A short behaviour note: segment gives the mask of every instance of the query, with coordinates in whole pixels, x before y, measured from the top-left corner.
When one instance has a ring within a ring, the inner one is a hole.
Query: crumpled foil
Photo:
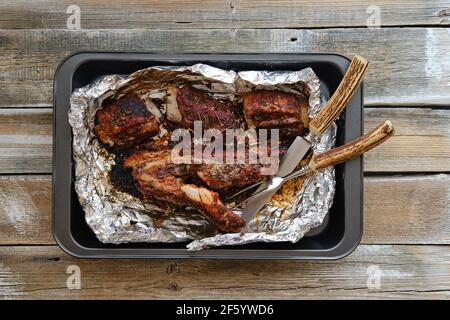
[[[240,233],[221,234],[199,213],[189,209],[172,211],[141,200],[127,193],[117,190],[110,181],[109,173],[115,162],[114,155],[109,153],[99,142],[94,133],[95,114],[104,100],[113,96],[117,98],[131,92],[153,98],[162,98],[165,94],[165,84],[170,83],[179,83],[188,81],[194,86],[211,92],[214,96],[238,99],[240,93],[258,88],[275,89],[296,93],[308,97],[310,118],[323,106],[325,100],[320,94],[320,81],[310,67],[299,71],[247,71],[237,72],[224,70],[203,64],[197,64],[192,66],[176,67],[172,66],[154,67],[140,70],[128,76],[116,75],[105,76],[92,83],[73,92],[70,101],[69,121],[73,131],[73,155],[75,163],[75,189],[85,213],[85,220],[99,240],[105,243],[148,242],[174,242],[191,241],[187,246],[188,250],[200,250],[214,246],[235,245],[256,242],[277,242],[284,241],[297,242],[311,229],[320,225],[332,204],[335,191],[334,168],[329,168],[313,174],[287,182],[271,200]],[[317,154],[328,150],[335,144],[336,128],[334,124],[326,133],[312,142],[313,153]]]

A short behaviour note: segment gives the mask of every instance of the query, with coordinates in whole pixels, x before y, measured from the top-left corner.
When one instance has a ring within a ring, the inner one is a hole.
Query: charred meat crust
[[[97,124],[95,128],[95,132],[100,141],[104,144],[118,150],[128,148],[146,139],[155,135],[159,132],[159,125],[155,116],[146,108],[145,104],[139,97],[132,95],[128,95],[120,99],[111,103],[104,107],[96,113]]]
[[[283,143],[302,133],[307,122],[307,110],[298,96],[280,91],[258,90],[243,95],[243,108],[236,108],[232,101],[215,99],[207,92],[188,85],[180,87],[172,87],[171,101],[173,109],[171,120],[167,114],[163,127],[170,130],[159,138],[154,136],[159,133],[161,123],[147,107],[145,101],[133,94],[124,97],[107,105],[97,112],[95,132],[102,143],[110,147],[119,161],[111,172],[111,180],[118,184],[133,184],[129,187],[121,186],[120,190],[149,200],[153,200],[172,206],[195,208],[224,232],[239,232],[245,225],[245,221],[235,214],[222,203],[217,192],[223,195],[234,189],[238,189],[270,177],[260,172],[264,166],[260,164],[176,164],[171,161],[173,143],[170,139],[170,133],[177,128],[194,129],[194,121],[202,121],[203,130],[216,129],[223,131],[229,128],[240,128],[244,118],[249,127],[280,129],[282,140],[279,157],[284,154]]]
[[[214,190],[226,190],[232,188],[241,188],[260,181],[265,180],[269,177],[261,174],[261,165],[239,165],[223,164],[221,165],[203,165],[199,167],[197,174],[204,184],[205,184],[210,188]]]
[[[239,124],[235,113],[233,104],[229,101],[216,99],[212,97],[205,91],[200,90],[188,85],[186,85],[179,89],[176,98],[179,110],[182,117],[180,124],[183,128],[192,129],[194,128],[194,121],[202,121],[203,129],[217,129],[222,131],[228,128],[237,128]]]
[[[197,207],[201,212],[221,230],[227,232],[239,232],[245,225],[245,221],[240,217],[236,215],[221,202],[217,193],[195,185],[189,184],[181,186],[182,190],[193,205]]]
[[[153,199],[179,205],[189,206],[198,209],[204,216],[215,224],[224,232],[238,232],[241,228],[245,226],[245,221],[231,211],[221,202],[217,193],[208,189],[191,184],[185,184],[184,179],[195,174],[190,165],[176,165],[170,162],[170,150],[162,151],[140,151],[132,155],[124,161],[124,167],[128,168],[132,168],[132,175],[139,189],[145,198]]]
[[[248,125],[251,127],[263,128],[267,129],[276,128],[280,129],[281,134],[285,136],[300,135],[302,134],[305,126],[303,118],[302,107],[301,101],[297,95],[275,90],[258,90],[243,94],[243,105],[244,115]]]

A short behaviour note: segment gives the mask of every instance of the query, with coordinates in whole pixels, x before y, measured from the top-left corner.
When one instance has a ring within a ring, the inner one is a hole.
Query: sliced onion
[[[176,98],[178,92],[178,88],[174,86],[169,86],[167,90],[166,103],[166,118],[171,121],[179,123],[182,119],[182,116],[179,110],[178,105]]]
[[[153,102],[152,100],[148,98],[144,98],[143,100],[148,111],[154,115],[159,123],[161,123],[163,120],[163,115],[159,109]]]

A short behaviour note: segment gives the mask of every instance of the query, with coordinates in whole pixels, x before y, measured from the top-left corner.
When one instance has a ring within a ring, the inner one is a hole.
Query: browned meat
[[[115,101],[99,110],[96,115],[97,123],[95,128],[95,132],[100,141],[105,144],[116,149],[123,149],[128,148],[152,136],[156,135],[159,131],[159,126],[155,117],[146,107],[145,103],[137,96],[129,95]]]
[[[168,150],[154,152],[148,151],[141,151],[134,154],[124,161],[124,166],[132,169],[132,174],[141,192],[146,198],[159,200],[177,205],[191,206],[199,210],[206,217],[218,226],[217,227],[226,232],[238,232],[241,228],[245,226],[245,221],[230,210],[221,202],[217,193],[201,187],[191,184],[184,184],[184,178],[195,175],[190,165],[176,165],[171,162],[171,151]]]
[[[206,92],[186,85],[176,90],[176,100],[181,117],[180,124],[183,128],[189,129],[193,129],[194,125],[194,121],[201,121],[204,130],[214,128],[222,131],[228,128],[238,128],[238,120],[234,112],[232,103],[228,101],[215,99]]]
[[[268,179],[271,176],[263,175],[261,173],[261,165],[251,165],[223,164],[219,165],[213,164],[208,165],[201,165],[197,172],[198,177],[209,187],[214,190],[224,190],[232,188],[242,188],[257,182]]]
[[[146,174],[151,175],[156,178],[163,178],[172,175],[178,177],[187,177],[191,175],[191,166],[187,165],[180,165],[176,164],[171,161],[171,150],[150,151],[146,150],[142,151],[139,151],[133,154],[124,161],[123,167],[136,169],[140,175],[144,170]]]
[[[217,193],[201,187],[191,184],[181,185],[181,188],[190,202],[196,207],[221,230],[225,232],[239,232],[245,225],[245,221],[240,217],[236,215],[221,202]]]
[[[260,181],[267,180],[278,170],[278,165],[281,158],[287,151],[286,147],[282,146],[277,150],[277,154],[274,154],[275,159],[273,160],[279,162],[276,164],[261,164],[259,161],[256,165],[249,162],[249,149],[247,145],[245,150],[246,162],[242,164],[241,163],[229,164],[225,162],[221,163],[204,164],[198,165],[195,169],[198,177],[210,188],[214,190],[225,191],[232,189],[240,189]],[[270,158],[272,151],[269,144],[266,156]],[[235,149],[234,154],[234,159],[237,160],[237,154]]]
[[[160,151],[172,148],[175,143],[175,142],[171,141],[171,133],[166,133],[161,136],[156,138],[157,139],[148,139],[148,140],[141,143],[135,148],[135,151],[143,150],[156,151]]]
[[[216,128],[221,131],[230,128],[239,128],[243,120],[236,112],[232,103],[212,98],[207,92],[186,85],[181,87],[170,86],[165,100],[167,105],[165,117],[168,121],[163,125],[168,132],[157,139],[153,138],[159,131],[159,122],[163,115],[157,118],[146,102],[136,96],[130,95],[108,105],[96,113],[97,123],[95,131],[101,142],[114,147],[115,152],[122,155],[124,173],[131,168],[134,184],[138,188],[133,190],[145,198],[159,201],[178,206],[194,207],[224,232],[239,232],[245,225],[245,221],[230,210],[222,203],[217,192],[224,195],[231,190],[243,188],[258,181],[269,179],[271,173],[266,170],[272,168],[272,164],[228,164],[224,158],[225,163],[175,164],[171,159],[174,143],[171,139],[171,131],[178,127],[194,129],[194,121],[202,121],[203,130]],[[243,95],[244,116],[249,126],[268,129],[279,128],[284,142],[302,133],[308,121],[307,110],[299,96],[279,91],[258,90]],[[282,143],[276,159],[280,159],[286,150]],[[215,148],[213,158],[222,159],[228,155],[221,156]],[[246,160],[249,156],[249,147],[245,146]],[[208,145],[203,145],[205,151]]]
[[[247,123],[250,127],[265,128],[267,129],[276,128],[280,129],[281,136],[294,136],[302,134],[307,120],[307,109],[302,104],[298,96],[296,95],[280,91],[261,90],[257,90],[243,95],[243,105],[245,118]]]

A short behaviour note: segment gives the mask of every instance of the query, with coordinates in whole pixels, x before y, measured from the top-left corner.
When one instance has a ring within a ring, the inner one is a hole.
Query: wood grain
[[[52,114],[51,109],[0,109],[0,173],[46,173],[51,172],[52,154]]]
[[[449,25],[448,13],[450,2],[441,0],[422,1],[418,0],[375,0],[368,3],[359,0],[335,1],[308,0],[292,1],[246,0],[232,0],[224,1],[216,0],[164,1],[152,0],[146,1],[132,0],[128,1],[120,0],[111,1],[101,0],[93,2],[89,0],[79,0],[75,2],[81,8],[81,27],[85,29],[108,28],[114,29],[133,28],[183,29],[198,28],[310,28],[364,26],[371,22],[374,12],[371,6],[377,6],[380,11],[380,22],[382,26],[441,25]],[[68,19],[67,8],[75,3],[70,0],[58,1],[54,0],[46,1],[32,1],[17,0],[12,3],[4,0],[0,16],[0,28],[17,29],[58,29],[65,28]]]
[[[351,56],[358,53],[372,63],[365,82],[365,104],[369,106],[390,105],[398,106],[449,105],[450,93],[448,86],[450,79],[450,56],[448,50],[450,43],[450,28],[408,28],[354,29],[338,28],[309,30],[295,29],[235,29],[195,30],[147,30],[143,29],[125,30],[85,30],[79,31],[59,30],[0,30],[0,46],[3,58],[0,62],[0,92],[2,107],[14,107],[32,105],[50,106],[52,99],[52,81],[55,69],[65,56],[77,50],[108,50],[178,52],[315,52],[336,52]]]
[[[450,110],[445,110],[418,108],[366,108],[365,113],[366,132],[388,119],[393,123],[396,131],[395,135],[386,142],[365,154],[365,172],[450,172],[450,166],[450,136]],[[52,157],[52,110],[47,108],[40,109],[0,109],[0,173],[50,173]]]
[[[442,173],[437,175],[377,177],[365,177],[364,237],[362,242],[366,244],[450,244],[450,222],[448,218],[450,214],[450,176]],[[54,244],[51,228],[51,176],[0,176],[0,245],[49,244]]]
[[[450,90],[450,56],[448,52],[450,43],[450,0],[375,0],[368,3],[358,0],[323,1],[319,0],[278,1],[260,0],[206,0],[142,1],[70,0],[12,1],[0,0],[0,98],[0,268],[0,299],[99,298],[227,298],[345,298],[450,298],[450,161]],[[25,175],[51,172],[53,75],[59,62],[67,55],[78,50],[114,50],[176,52],[335,52],[349,56],[360,54],[371,62],[364,89],[366,106],[365,115],[366,132],[385,120],[392,120],[397,135],[365,156],[365,171],[379,174],[365,178],[365,210],[363,243],[346,259],[333,262],[182,260],[81,260],[70,257],[55,246],[51,230],[51,175]],[[67,30],[67,7],[75,3],[81,8],[81,30]],[[68,266],[80,266],[82,290],[67,290]],[[381,272],[380,289],[367,289],[368,272],[375,269]],[[365,28],[378,7],[382,29]],[[382,175],[387,172],[410,175]]]
[[[450,295],[450,254],[448,246],[362,246],[357,248],[353,254],[340,261],[317,263],[276,260],[272,261],[206,260],[82,260],[70,257],[56,247],[0,247],[0,298],[15,299],[49,298],[56,299],[158,299],[217,299],[264,298],[309,299],[318,297],[327,299],[346,298],[435,298],[448,299]],[[68,266],[79,267],[81,278],[81,290],[68,290],[66,284],[71,273],[67,274]],[[379,271],[381,276],[379,289],[367,289],[369,273]]]
[[[433,243],[450,244],[450,176],[443,174],[433,175],[395,176],[389,177],[371,177],[365,178],[364,206],[364,230],[363,243],[374,243],[378,244],[385,243]]]
[[[383,121],[389,119],[392,123],[395,129],[395,134],[387,141],[378,147],[366,153],[364,157],[365,168],[365,172],[450,172],[450,147],[450,113],[446,110],[431,109],[395,108],[365,108],[365,132],[367,132]]]
[[[20,243],[29,244],[42,243],[47,244],[51,244],[55,243],[52,235],[51,220],[51,195],[52,191],[51,182],[51,176],[0,176],[0,244]]]

